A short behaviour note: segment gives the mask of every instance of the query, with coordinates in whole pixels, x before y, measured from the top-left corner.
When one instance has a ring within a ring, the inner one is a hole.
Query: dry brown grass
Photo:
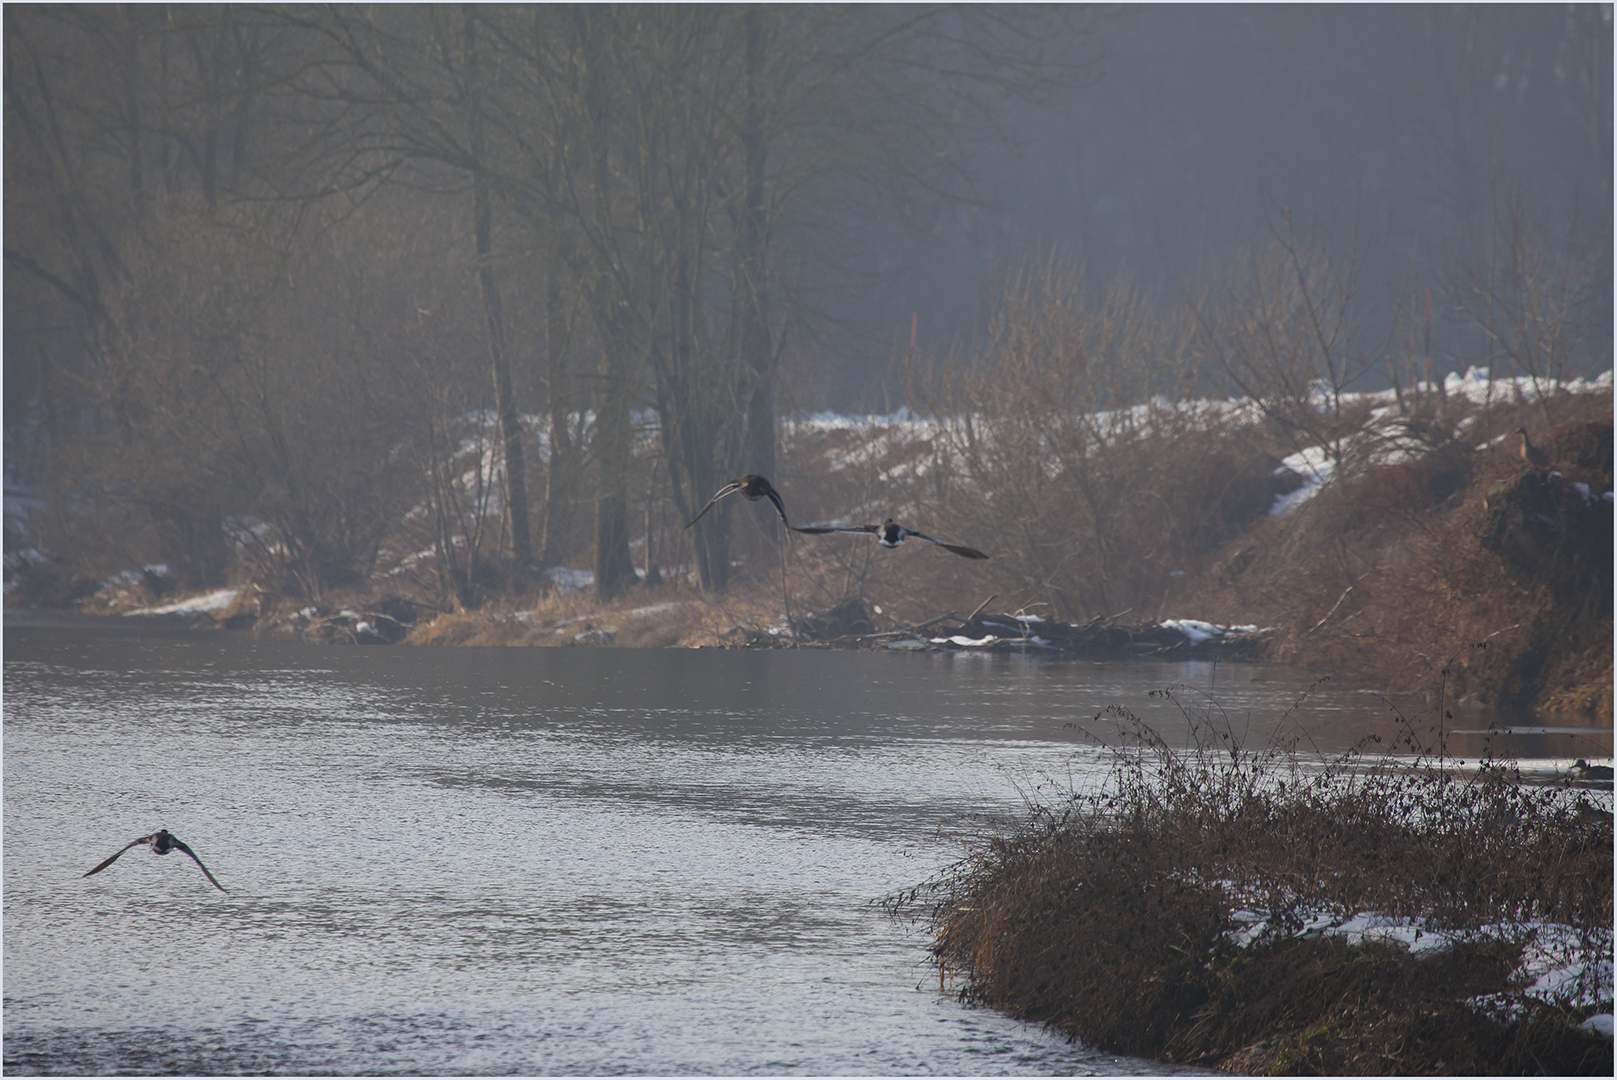
[[[1259,620],[1277,626],[1275,658],[1408,690],[1516,707],[1562,708],[1609,719],[1611,715],[1612,512],[1609,504],[1582,505],[1571,482],[1587,483],[1594,494],[1611,490],[1611,398],[1594,396],[1562,402],[1567,418],[1542,437],[1556,455],[1560,478],[1528,468],[1513,437],[1481,453],[1469,445],[1480,437],[1442,442],[1420,460],[1367,470],[1345,483],[1333,484],[1292,516],[1267,523],[1228,546],[1195,596],[1205,619]],[[1522,517],[1545,511],[1561,519],[1550,527],[1555,543],[1528,551],[1510,547]],[[1501,408],[1470,430],[1508,431],[1528,415],[1527,406]],[[1516,525],[1500,522],[1514,505]]]
[[[408,639],[411,644],[524,647],[554,647],[584,645],[610,645],[641,648],[734,646],[761,636],[780,621],[780,604],[752,597],[705,597],[691,590],[666,587],[640,590],[604,604],[585,592],[541,598],[522,610],[485,610],[441,614],[415,627]]]
[[[1501,767],[1461,776],[1437,759],[1407,765],[1349,755],[1320,770],[1306,769],[1284,748],[1249,753],[1204,723],[1200,750],[1178,754],[1121,711],[1135,739],[1118,750],[1113,775],[1102,790],[1034,805],[1019,824],[984,839],[966,859],[893,904],[922,907],[931,920],[939,964],[965,982],[960,996],[1042,1023],[1099,1048],[1244,1071],[1339,1074],[1609,1072],[1610,1044],[1575,1027],[1584,1012],[1520,999],[1512,1019],[1466,1005],[1479,994],[1509,994],[1523,935],[1475,935],[1434,953],[1414,954],[1397,944],[1297,933],[1312,914],[1379,913],[1454,931],[1540,920],[1575,927],[1591,956],[1610,949],[1613,874],[1611,819],[1589,814],[1575,792],[1522,786]],[[1241,908],[1268,913],[1266,929],[1244,948],[1231,940]]]
[[[412,631],[412,642],[494,645],[612,644],[643,647],[779,644],[766,630],[859,604],[879,631],[970,613],[992,595],[996,609],[1059,618],[1126,615],[1136,623],[1172,615],[1275,627],[1270,657],[1379,686],[1392,693],[1611,718],[1613,701],[1611,507],[1597,496],[1612,487],[1612,406],[1609,394],[1559,398],[1556,425],[1541,427],[1540,406],[1506,402],[1484,416],[1455,401],[1442,421],[1430,414],[1405,419],[1397,435],[1424,452],[1392,466],[1346,459],[1339,478],[1295,512],[1277,519],[1266,512],[1284,480],[1273,475],[1282,437],[1262,422],[1203,423],[1178,410],[1144,411],[1114,439],[1085,428],[1060,441],[1066,411],[1047,401],[1010,422],[1012,439],[1045,447],[1043,460],[1010,454],[990,439],[962,450],[962,430],[875,422],[856,428],[789,427],[777,481],[793,520],[874,523],[890,516],[939,538],[978,546],[994,557],[979,563],[916,540],[890,551],[864,535],[792,536],[783,549],[770,506],[736,503],[733,581],[726,595],[706,596],[670,578],[603,604],[589,594],[519,598],[493,590],[479,610],[440,615]],[[35,604],[75,587],[82,602],[100,583],[74,581],[47,563],[7,600]],[[1475,445],[1526,422],[1556,463],[1557,478],[1524,462],[1512,435],[1479,452]],[[276,618],[276,598],[254,592],[229,625]],[[138,581],[117,598],[104,589],[95,611],[155,601]],[[1534,516],[1556,518],[1553,544],[1522,530]],[[366,609],[374,597],[327,595],[324,607]],[[1586,483],[1597,501],[1578,505],[1571,484]],[[677,552],[678,529],[657,543],[659,551]],[[433,606],[431,590],[407,592]],[[304,605],[288,599],[280,616]]]

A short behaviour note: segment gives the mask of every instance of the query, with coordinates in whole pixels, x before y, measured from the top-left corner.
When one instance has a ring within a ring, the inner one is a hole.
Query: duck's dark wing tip
[[[745,484],[741,481],[732,481],[715,493],[696,516],[684,527],[689,529],[704,516],[713,505],[726,496],[742,489]]]
[[[150,841],[151,837],[144,837],[130,842],[82,876],[87,877],[100,872],[117,860],[121,855],[132,847]]]
[[[962,545],[940,544],[955,554],[972,559],[986,560],[990,558],[988,555],[970,547]]]
[[[781,498],[778,493],[767,481],[763,481],[765,488],[764,494],[768,497],[775,507],[784,526],[790,531],[791,527]]]
[[[904,530],[905,536],[924,540],[964,557],[974,559],[988,559],[989,556],[973,548],[963,545],[950,544],[911,530]]]
[[[187,854],[199,867],[211,883],[222,891],[229,891],[220,884],[191,848],[176,838],[172,838],[173,847]]]

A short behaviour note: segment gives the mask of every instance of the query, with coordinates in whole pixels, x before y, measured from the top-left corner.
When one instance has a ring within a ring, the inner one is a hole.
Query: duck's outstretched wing
[[[152,844],[156,834],[153,835],[136,839],[127,844],[105,860],[83,875],[85,877],[91,876],[101,871],[112,864],[125,852],[131,848],[143,844]]]
[[[973,559],[989,559],[988,555],[968,546],[945,543],[929,536],[911,530],[905,529],[905,536],[923,540],[944,548],[960,556]]]
[[[183,852],[193,859],[202,870],[210,882],[222,891],[228,891],[218,882],[196,854],[184,843],[177,838],[172,838],[171,842],[173,847]]]
[[[794,531],[801,533],[815,535],[834,533],[876,534],[880,532],[881,526],[873,525],[864,525],[862,526],[825,526],[789,527]]]
[[[743,489],[744,483],[738,480],[728,483],[716,493],[712,497],[696,516],[687,524],[686,529],[690,528],[706,514],[712,506],[725,497]]]
[[[761,480],[764,495],[772,502],[785,528],[789,530],[792,528],[787,518],[782,499],[777,491],[765,480]]]

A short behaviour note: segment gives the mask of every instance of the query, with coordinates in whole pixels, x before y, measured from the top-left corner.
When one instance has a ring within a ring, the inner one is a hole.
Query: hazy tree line
[[[632,460],[637,432],[653,430],[662,483],[676,513],[690,517],[717,485],[743,471],[773,471],[782,358],[828,326],[840,247],[878,212],[903,215],[964,189],[940,133],[991,129],[995,105],[1073,82],[1082,30],[1070,11],[844,6],[7,7],[5,21],[7,464],[25,459],[44,498],[32,531],[79,556],[143,549],[161,554],[185,584],[218,583],[240,547],[266,586],[310,595],[367,579],[385,538],[407,523],[427,542],[444,594],[468,602],[484,584],[512,584],[589,546],[603,596],[635,580],[629,553]],[[729,566],[726,505],[694,531],[694,561],[704,589],[723,590]],[[543,482],[533,484],[532,414],[542,414]]]
[[[1361,292],[1383,311],[1437,283],[1456,235],[1484,230],[1497,209],[1519,192],[1538,217],[1562,231],[1580,214],[1586,236],[1597,239],[1612,195],[1612,7],[1608,4],[1303,5],[1164,4],[1110,11],[1096,24],[1094,84],[1070,94],[1061,108],[1015,112],[1013,151],[987,146],[967,159],[980,181],[970,208],[945,207],[921,239],[888,230],[891,273],[870,295],[887,313],[888,341],[908,337],[912,312],[918,312],[920,347],[944,352],[955,334],[981,332],[994,301],[978,275],[984,263],[1015,264],[1029,251],[1055,245],[1099,282],[1125,271],[1171,299],[1252,239],[1268,236],[1277,206],[1292,206],[1303,232],[1312,221],[1342,243],[1356,232]],[[1465,318],[1438,304],[1433,310],[1434,347],[1455,364],[1482,345]]]
[[[6,469],[40,491],[31,539],[89,566],[124,567],[133,553],[164,559],[184,584],[218,583],[244,551],[263,588],[302,595],[368,582],[385,554],[426,553],[442,596],[463,604],[588,556],[605,596],[634,581],[630,537],[645,536],[648,578],[657,574],[653,537],[674,535],[720,484],[744,472],[776,473],[777,417],[834,378],[867,404],[928,408],[944,422],[937,469],[906,498],[969,537],[999,536],[995,568],[1079,611],[1116,610],[1169,588],[1168,569],[1231,534],[1253,506],[1205,503],[1246,460],[1186,410],[1127,407],[1232,394],[1255,402],[1278,450],[1343,445],[1345,391],[1391,385],[1409,417],[1434,416],[1434,382],[1455,365],[1550,380],[1611,365],[1610,7],[1077,9],[931,6],[635,6],[9,7],[6,13]],[[731,569],[730,501],[682,538],[702,588],[723,591]],[[898,322],[875,351],[846,348],[850,320],[874,312]],[[1155,56],[1165,89],[1131,83]],[[1038,152],[1003,152],[1007,128]],[[951,351],[934,328],[951,324],[962,333]]]

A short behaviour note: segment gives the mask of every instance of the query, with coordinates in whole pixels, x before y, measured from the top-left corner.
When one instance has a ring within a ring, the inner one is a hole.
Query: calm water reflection
[[[121,622],[25,621],[7,615],[4,660],[4,1063],[7,1072],[970,1074],[1160,1071],[1157,1065],[1098,1055],[940,994],[919,932],[878,913],[871,901],[923,879],[958,855],[957,836],[1015,808],[1037,786],[1094,783],[1106,760],[1073,726],[1118,701],[1180,739],[1183,717],[1150,689],[1184,683],[1209,692],[1248,740],[1269,738],[1305,686],[1288,672],[1256,667],[1094,665],[980,656],[801,652],[312,648]],[[1295,714],[1324,753],[1345,747],[1389,720],[1374,697],[1327,689]],[[188,860],[134,851],[91,880],[80,875],[119,846],[162,825],[192,844],[230,892],[216,892]]]

